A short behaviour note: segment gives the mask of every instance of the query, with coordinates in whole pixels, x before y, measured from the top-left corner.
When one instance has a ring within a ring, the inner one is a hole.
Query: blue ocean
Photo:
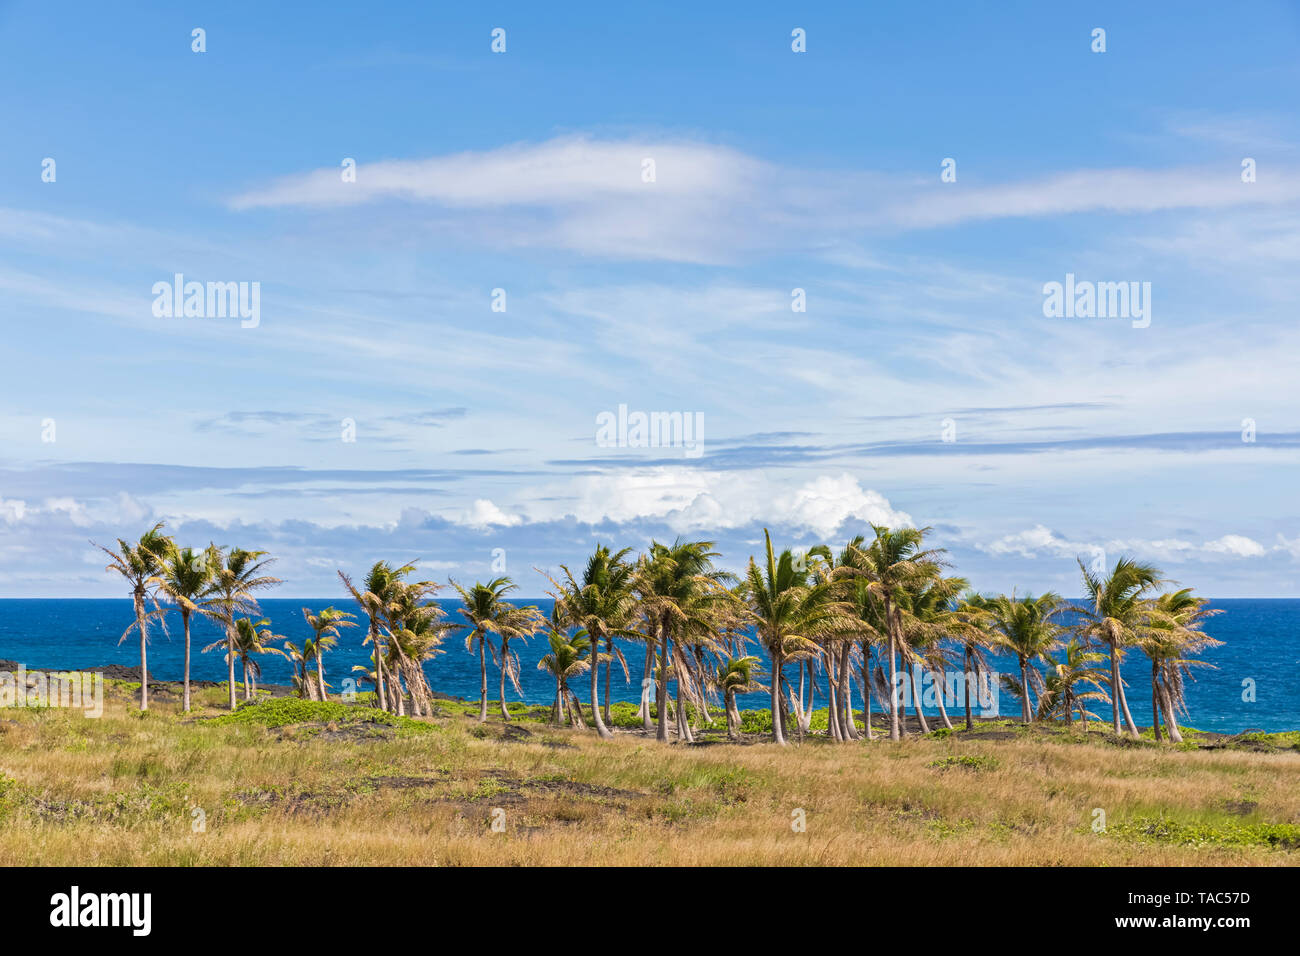
[[[1211,602],[1224,613],[1210,619],[1206,630],[1224,644],[1201,655],[1212,667],[1197,668],[1186,692],[1189,715],[1182,720],[1188,726],[1211,731],[1235,733],[1250,730],[1278,731],[1300,729],[1300,599],[1242,599]],[[113,664],[139,667],[138,637],[117,642],[134,617],[128,599],[0,599],[0,659],[16,660],[31,669],[93,668]],[[442,654],[424,665],[433,689],[450,695],[477,699],[479,679],[477,657],[465,650],[464,629],[459,627],[444,641]],[[300,645],[311,632],[302,615],[304,606],[316,611],[332,605],[350,611],[356,610],[344,599],[262,599],[263,616],[270,618],[273,630]],[[554,680],[535,665],[548,650],[544,635],[513,646],[520,652],[522,701],[541,705],[554,699]],[[183,666],[183,641],[178,613],[169,613],[170,638],[153,628],[149,660],[154,679],[180,680]],[[1130,650],[1124,662],[1130,707],[1139,726],[1150,724],[1149,664],[1139,651]],[[364,618],[359,628],[345,631],[337,649],[325,657],[326,674],[332,686],[351,673],[351,666],[368,662],[370,648],[362,646]],[[203,619],[192,624],[193,659],[192,674],[195,679],[219,681],[227,677],[222,653],[199,654],[199,649],[221,638],[218,630]],[[614,700],[638,701],[644,647],[628,643],[623,645],[632,679],[626,682],[616,664],[610,693]],[[290,684],[291,666],[279,655],[263,655],[261,683]],[[998,703],[1001,715],[1019,716],[1019,701],[1003,690]],[[740,697],[741,709],[767,708],[766,694]],[[994,667],[1006,673],[1015,673],[1014,660],[994,657]],[[454,602],[443,602],[453,622],[462,623]],[[496,671],[489,672],[490,697],[495,697]],[[817,697],[817,706],[825,706],[824,676]],[[1108,720],[1109,705],[1099,704],[1092,708]],[[540,609],[549,613],[551,600],[532,600]],[[508,685],[508,700],[518,697]],[[579,695],[586,698],[585,677]],[[855,706],[862,706],[855,687]]]

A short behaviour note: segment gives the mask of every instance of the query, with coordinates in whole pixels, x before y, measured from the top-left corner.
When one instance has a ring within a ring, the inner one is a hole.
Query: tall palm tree
[[[1190,676],[1192,666],[1214,666],[1187,655],[1222,643],[1207,634],[1202,630],[1205,620],[1221,612],[1207,608],[1207,600],[1193,595],[1191,587],[1163,594],[1151,602],[1151,623],[1139,643],[1152,663],[1153,735],[1158,742],[1161,738],[1161,713],[1172,743],[1180,743],[1183,739],[1177,721],[1177,711],[1185,710],[1184,675]]]
[[[1120,717],[1122,713],[1128,733],[1137,738],[1139,733],[1128,707],[1121,672],[1123,649],[1138,642],[1147,633],[1150,623],[1149,595],[1163,583],[1161,572],[1152,565],[1120,557],[1108,575],[1098,577],[1079,560],[1087,603],[1069,609],[1080,617],[1074,631],[1086,642],[1098,642],[1108,650],[1110,662],[1110,694],[1112,705],[1112,728],[1115,735],[1120,735]]]
[[[141,671],[141,687],[140,710],[148,710],[148,672],[147,667],[148,621],[151,617],[158,617],[165,633],[165,616],[157,598],[155,580],[172,545],[171,540],[160,532],[164,523],[158,522],[141,536],[138,542],[133,544],[118,538],[118,549],[114,551],[99,545],[94,545],[110,557],[110,563],[105,570],[120,574],[130,586],[135,619],[119,640],[119,644],[127,638],[133,630],[138,631],[140,639]]]
[[[318,688],[321,700],[327,700],[328,696],[323,667],[323,657],[325,652],[336,646],[342,629],[359,626],[352,619],[355,615],[330,606],[314,615],[308,607],[301,608],[304,618],[313,631],[313,636],[310,640],[317,670]]]
[[[637,639],[641,636],[631,627],[637,608],[633,590],[635,568],[625,560],[632,549],[625,548],[614,554],[605,545],[598,545],[584,568],[581,581],[577,580],[567,566],[560,565],[565,579],[561,582],[552,581],[559,619],[568,627],[584,630],[591,642],[590,692],[593,722],[601,739],[612,739],[613,735],[601,718],[598,685],[599,647],[603,641],[610,645],[615,638]]]
[[[927,549],[922,546],[930,528],[908,528],[892,529],[872,524],[874,539],[867,543],[850,544],[850,552],[842,563],[844,576],[866,580],[869,592],[880,601],[880,615],[888,647],[890,704],[890,740],[901,740],[897,665],[897,653],[907,653],[905,629],[906,603],[905,590],[922,588],[925,581],[939,575],[944,564],[942,549]]]
[[[400,683],[404,679],[411,698],[411,712],[414,717],[433,713],[433,694],[423,667],[424,663],[444,653],[440,648],[445,636],[454,626],[434,597],[441,586],[429,581],[409,582],[399,580],[392,585],[392,597],[383,613],[384,624],[381,631],[387,639],[394,679],[390,683],[390,690],[400,691]],[[398,695],[399,714],[404,703],[404,695]]]
[[[201,609],[201,605],[211,580],[206,550],[197,551],[190,548],[178,548],[173,546],[169,549],[160,569],[153,579],[159,591],[165,598],[178,607],[182,620],[184,635],[183,712],[191,711],[191,621],[193,614]]]
[[[505,720],[509,718],[504,699],[507,667],[508,644],[509,638],[530,636],[542,628],[543,620],[535,607],[520,608],[504,600],[504,596],[518,587],[507,577],[501,577],[484,584],[479,582],[467,589],[453,581],[452,586],[460,593],[462,601],[461,614],[471,626],[466,636],[466,650],[472,653],[476,643],[480,666],[480,723],[487,720],[487,658],[490,646],[493,659],[497,659],[497,649],[491,645],[491,635],[497,635],[503,642],[501,661],[501,709]]]
[[[973,719],[971,702],[973,686],[978,688],[991,678],[993,672],[985,651],[998,644],[996,635],[992,633],[992,620],[991,608],[993,599],[975,592],[971,592],[961,596],[957,604],[956,615],[962,625],[956,635],[961,644],[964,664],[963,678],[965,730],[973,730]]]
[[[279,579],[265,573],[266,568],[275,559],[268,559],[266,551],[253,551],[237,548],[219,548],[211,544],[207,550],[206,561],[211,577],[201,612],[223,628],[227,651],[230,711],[236,710],[235,661],[237,656],[235,615],[240,614],[248,616],[259,615],[260,611],[256,598],[256,593],[281,583]]]
[[[537,666],[539,670],[544,670],[552,674],[556,681],[556,696],[553,712],[553,723],[563,724],[566,708],[571,712],[571,723],[582,725],[581,708],[575,695],[570,705],[568,681],[589,669],[591,665],[589,654],[591,645],[585,633],[579,630],[573,637],[566,637],[561,630],[553,628],[548,631],[548,642],[552,652],[543,656]]]
[[[404,696],[400,687],[392,688],[386,665],[387,649],[381,639],[381,630],[393,605],[401,600],[404,577],[415,570],[415,564],[394,567],[385,561],[377,561],[370,569],[360,587],[354,585],[352,579],[340,569],[338,573],[346,588],[368,619],[368,633],[364,643],[372,644],[375,656],[376,698],[380,708],[399,714],[404,708]]]
[[[739,737],[741,719],[736,700],[736,695],[763,691],[767,689],[757,681],[760,659],[755,656],[745,656],[738,658],[728,658],[726,662],[719,667],[716,681],[723,693],[728,737],[733,740]]]
[[[1043,660],[1050,664],[1049,652],[1060,646],[1059,636],[1065,629],[1054,620],[1063,610],[1061,597],[1051,591],[1037,597],[1029,596],[1019,600],[1012,596],[1000,595],[991,602],[990,612],[993,619],[993,628],[1001,644],[1017,656],[1020,673],[1019,689],[1022,700],[1022,719],[1027,725],[1034,719],[1030,704],[1031,687],[1036,683],[1041,697],[1043,680],[1037,668],[1029,666],[1032,662]]]
[[[694,674],[698,667],[684,651],[685,646],[712,647],[719,632],[735,627],[742,609],[735,595],[726,589],[734,577],[714,567],[713,560],[720,556],[711,541],[677,541],[670,546],[654,541],[638,566],[633,583],[647,624],[647,644],[658,645],[659,666],[656,670],[657,740],[667,743],[667,684],[671,678],[677,684],[677,719],[679,736],[686,740],[692,739],[685,706],[688,699],[703,707],[703,674]]]
[[[786,744],[781,708],[782,668],[787,660],[805,658],[818,652],[817,640],[845,626],[843,618],[847,609],[836,601],[832,583],[828,579],[812,584],[807,569],[797,567],[792,552],[785,548],[778,558],[774,552],[768,532],[765,528],[765,563],[761,569],[751,555],[746,574],[744,593],[756,622],[757,637],[767,650],[771,661],[771,680],[770,689],[774,743]]]

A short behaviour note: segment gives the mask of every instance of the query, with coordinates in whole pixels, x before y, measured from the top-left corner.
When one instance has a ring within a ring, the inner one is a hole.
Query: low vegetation
[[[612,706],[612,740],[550,722],[551,707],[510,704],[510,720],[478,721],[479,703],[437,699],[426,717],[399,717],[367,704],[265,697],[229,713],[227,687],[195,687],[188,715],[179,685],[158,685],[149,712],[137,710],[138,687],[111,681],[101,719],[61,708],[0,708],[0,865],[707,864],[1187,865],[1300,863],[1300,752],[1295,734],[1225,737],[1189,731],[1179,748],[1048,721],[1027,725],[1005,720],[847,747],[815,734],[784,747],[768,742],[761,727],[729,742],[724,714],[701,726],[695,743],[657,744],[629,704]]]

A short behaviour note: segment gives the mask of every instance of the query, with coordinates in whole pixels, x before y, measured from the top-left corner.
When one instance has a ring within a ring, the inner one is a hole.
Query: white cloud
[[[228,205],[237,210],[292,207],[345,207],[387,200],[425,205],[431,229],[497,245],[560,248],[614,259],[729,262],[748,251],[814,247],[842,260],[844,243],[855,241],[864,230],[930,229],[983,220],[1052,216],[1092,211],[1135,213],[1290,202],[1300,198],[1300,178],[1282,170],[1256,183],[1242,184],[1235,168],[1206,167],[1081,169],[1026,181],[936,189],[933,179],[874,170],[824,170],[784,168],[725,146],[688,141],[600,140],[579,136],[413,160],[386,160],[359,163],[355,182],[343,182],[340,168],[330,167],[283,178],[232,197]],[[655,182],[642,181],[643,161],[654,160]]]
[[[523,520],[520,516],[505,513],[491,501],[487,499],[475,499],[469,509],[459,512],[454,519],[457,523],[474,528],[486,528],[492,526],[512,526],[521,524]]]
[[[711,472],[675,467],[656,468],[580,477],[573,482],[577,502],[565,501],[541,510],[556,518],[567,512],[583,522],[661,520],[680,533],[713,529],[729,529],[760,523],[791,527],[828,538],[848,519],[897,527],[913,525],[910,515],[894,509],[881,493],[863,488],[857,479],[847,473],[836,476],[820,476],[802,483],[776,480],[761,472]]]
[[[979,549],[991,554],[1002,555],[1014,554],[1029,558],[1045,555],[1057,557],[1098,556],[1127,554],[1154,560],[1204,559],[1216,555],[1231,557],[1259,557],[1269,550],[1251,538],[1236,534],[1226,534],[1216,539],[1197,543],[1181,539],[1112,539],[1097,543],[1072,542],[1041,524],[1030,529],[1004,536],[986,545],[976,545]]]

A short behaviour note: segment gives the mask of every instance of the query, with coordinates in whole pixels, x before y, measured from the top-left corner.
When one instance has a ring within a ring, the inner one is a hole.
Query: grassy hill
[[[700,744],[661,746],[629,729],[610,742],[543,723],[545,708],[514,708],[520,720],[480,725],[465,705],[445,701],[433,720],[398,719],[363,706],[278,699],[223,713],[221,688],[203,688],[194,714],[183,718],[173,694],[159,693],[147,715],[134,710],[130,685],[111,681],[102,719],[60,709],[0,709],[0,864],[98,865],[593,864],[1266,864],[1300,864],[1300,735],[1256,735],[1228,739],[1192,734],[1181,749],[1145,741],[1115,742],[1096,725],[1089,735],[1052,725],[1027,729],[1005,722],[904,740],[840,745],[815,737],[782,749],[753,736],[738,744],[707,733]]]

